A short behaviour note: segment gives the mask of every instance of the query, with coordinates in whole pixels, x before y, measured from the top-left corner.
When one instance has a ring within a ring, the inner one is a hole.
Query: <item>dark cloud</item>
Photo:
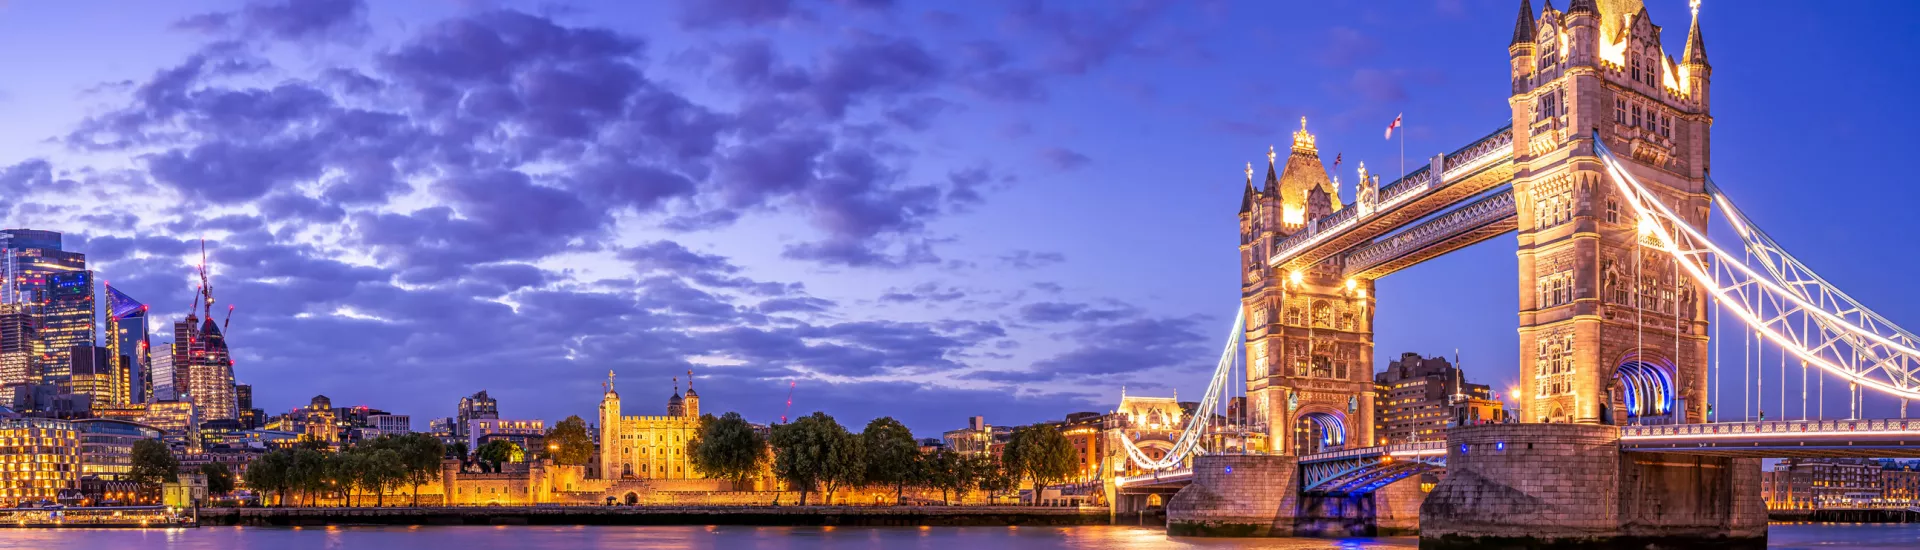
[[[962,299],[967,297],[967,292],[955,287],[943,287],[937,283],[930,282],[917,285],[909,289],[892,289],[882,294],[879,298],[880,302],[897,303],[944,303]]]
[[[1132,318],[1140,314],[1139,309],[1122,304],[1118,304],[1103,307],[1079,303],[1055,302],[1037,302],[1023,305],[1019,311],[1019,320],[1036,323],[1056,323],[1072,321],[1086,323],[1109,323]]]
[[[235,34],[257,39],[267,38],[297,42],[331,38],[357,39],[369,31],[364,21],[366,7],[361,0],[260,0],[248,4],[237,12],[216,12],[191,16],[175,23],[175,28],[211,34]]]
[[[749,26],[780,22],[790,18],[803,16],[803,11],[797,8],[791,0],[686,0],[679,3],[678,21],[683,28],[702,29],[732,25]]]
[[[1003,255],[998,258],[1003,265],[1017,269],[1036,269],[1060,263],[1065,261],[1065,255],[1058,252],[1039,252],[1028,250],[1017,250],[1007,254]]]
[[[1090,158],[1083,154],[1063,147],[1047,147],[1040,151],[1041,158],[1054,168],[1059,170],[1066,171],[1077,169],[1085,166],[1091,162]]]
[[[1061,378],[1080,376],[1104,376],[1133,373],[1162,368],[1182,368],[1201,369],[1214,360],[1208,356],[1204,337],[1199,333],[1197,320],[1189,318],[1139,318],[1104,326],[1096,331],[1087,331],[1079,337],[1080,348],[1034,363],[1034,369]]]

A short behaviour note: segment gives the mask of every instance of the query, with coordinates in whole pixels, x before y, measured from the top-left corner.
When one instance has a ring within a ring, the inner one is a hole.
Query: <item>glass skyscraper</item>
[[[108,323],[107,346],[115,354],[117,364],[125,374],[129,388],[127,392],[132,403],[143,403],[151,401],[153,393],[148,318],[148,306],[107,285],[108,303]]]
[[[96,339],[93,275],[86,267],[84,254],[62,250],[62,236],[59,232],[25,229],[0,230],[0,258],[6,265],[7,289],[0,292],[12,294],[9,300],[26,305],[35,320],[34,372],[39,376],[32,383],[69,383],[71,348],[78,345],[92,345]]]

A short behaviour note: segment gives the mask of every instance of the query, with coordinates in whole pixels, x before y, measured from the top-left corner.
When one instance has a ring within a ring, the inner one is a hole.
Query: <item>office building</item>
[[[1376,403],[1379,407],[1380,425],[1385,429],[1376,434],[1379,444],[1395,444],[1425,441],[1443,440],[1446,428],[1453,425],[1467,425],[1504,421],[1503,408],[1486,385],[1466,382],[1462,370],[1440,357],[1424,358],[1414,353],[1406,353],[1375,375]]]
[[[35,332],[35,322],[28,305],[17,303],[0,303],[0,404],[12,404],[12,393],[38,381],[40,363],[36,353],[38,342]]]
[[[77,498],[80,470],[80,448],[73,423],[65,420],[26,417],[20,418],[0,419],[0,506],[15,506],[21,503],[56,502],[67,492]]]
[[[12,295],[11,303],[26,304],[35,322],[37,383],[64,381],[71,369],[65,351],[76,345],[94,343],[96,339],[93,275],[86,269],[85,254],[66,251],[62,248],[62,235],[57,232],[25,229],[0,230],[0,255],[5,257],[7,283],[11,288],[0,293]]]
[[[89,345],[79,345],[69,349],[69,393],[88,396],[90,406],[116,406],[128,404],[126,377],[119,364],[108,349]]]
[[[252,385],[236,383],[234,387],[234,392],[237,412],[240,416],[241,423],[248,429],[258,429],[264,425],[265,419],[264,410],[254,407],[252,398],[253,390]]]
[[[131,469],[131,456],[133,444],[141,440],[158,439],[162,436],[160,430],[135,422],[116,419],[95,418],[72,421],[80,444],[80,470],[82,478],[90,476],[111,480],[125,480]]]
[[[468,437],[467,441],[470,450],[478,450],[481,445],[489,441],[500,439],[511,441],[526,451],[541,448],[546,432],[543,420],[517,420],[490,418],[472,420],[467,430]]]
[[[471,396],[462,397],[457,407],[454,427],[457,435],[464,438],[469,436],[467,430],[472,420],[483,419],[498,419],[498,409],[496,400],[488,396],[487,392],[483,390]]]
[[[161,431],[161,439],[176,448],[195,449],[199,448],[198,428],[200,420],[194,405],[187,401],[162,401],[148,404],[146,413],[139,419],[139,423]]]
[[[107,326],[104,345],[110,350],[119,367],[126,375],[128,403],[144,403],[150,401],[152,396],[151,355],[147,312],[149,307],[109,285],[107,289]]]
[[[176,383],[176,377],[180,371],[174,367],[171,342],[160,346],[162,353],[150,355],[151,363],[148,370],[150,377],[148,384],[151,388],[149,402],[179,401],[179,389],[186,386]]]

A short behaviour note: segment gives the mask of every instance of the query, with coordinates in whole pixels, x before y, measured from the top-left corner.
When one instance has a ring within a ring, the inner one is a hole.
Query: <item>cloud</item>
[[[1084,154],[1062,147],[1047,147],[1040,151],[1041,158],[1054,168],[1063,171],[1068,171],[1084,167],[1090,163],[1091,159]]]
[[[361,0],[262,0],[249,3],[237,12],[218,12],[195,15],[174,23],[175,28],[211,34],[231,33],[248,36],[299,42],[332,37],[345,38],[358,38],[368,31],[364,20],[366,7]]]

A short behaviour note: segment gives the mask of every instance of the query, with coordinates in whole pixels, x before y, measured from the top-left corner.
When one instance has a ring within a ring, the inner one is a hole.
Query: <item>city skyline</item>
[[[792,415],[818,410],[853,419],[893,414],[924,436],[981,414],[1009,426],[1118,405],[1120,386],[1138,393],[1197,395],[1235,302],[1234,215],[1243,163],[1258,163],[1306,117],[1348,198],[1359,162],[1391,179],[1400,172],[1397,145],[1374,136],[1404,112],[1409,164],[1483,134],[1507,120],[1502,71],[1513,6],[1502,3],[1414,2],[1305,6],[1294,21],[1256,5],[1137,5],[1113,14],[1011,4],[955,14],[884,2],[668,4],[504,13],[459,7],[300,3],[348,10],[296,14],[262,7],[144,6],[83,23],[44,26],[71,6],[0,5],[0,46],[23,50],[52,31],[148,41],[140,52],[117,51],[111,40],[72,55],[114,58],[0,60],[0,71],[44,75],[43,82],[0,84],[0,118],[23,121],[0,135],[0,181],[6,225],[66,232],[103,277],[176,320],[192,275],[191,244],[206,235],[223,300],[236,305],[234,379],[250,383],[270,414],[324,394],[425,419],[445,416],[458,397],[489,389],[519,418],[589,417],[606,368],[656,386],[692,367],[713,406],[765,423],[781,415],[789,378],[800,381]],[[1895,209],[1917,191],[1875,182],[1874,159],[1898,155],[1911,112],[1859,110],[1860,105],[1895,105],[1909,37],[1847,34],[1844,14],[1793,4],[1707,3],[1701,11],[1716,74],[1716,182],[1798,254],[1897,322],[1920,314],[1897,284],[1913,258],[1857,259],[1874,237],[1903,234]],[[1434,356],[1459,347],[1469,378],[1503,392],[1517,377],[1511,240],[1500,238],[1381,280],[1375,371],[1405,350]],[[1669,32],[1682,27],[1684,4],[1648,6]],[[478,124],[484,115],[511,122],[488,133],[433,125]],[[498,95],[447,99],[447,86],[471,86]],[[536,36],[572,47],[535,52]],[[1307,42],[1323,56],[1280,55]],[[304,131],[310,122],[357,140]]]

